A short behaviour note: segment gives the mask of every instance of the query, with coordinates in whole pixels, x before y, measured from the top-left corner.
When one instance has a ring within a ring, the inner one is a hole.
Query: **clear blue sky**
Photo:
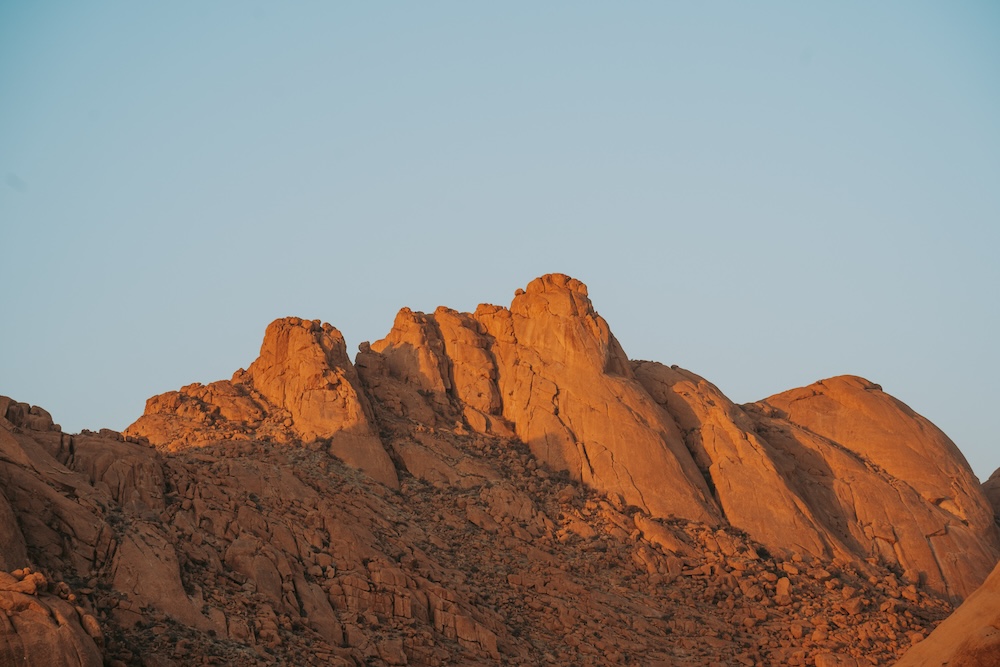
[[[399,307],[474,309],[479,301],[508,305],[514,291],[542,273],[560,271],[581,279],[630,356],[679,364],[709,378],[740,403],[844,372],[866,376],[934,421],[955,439],[982,478],[999,466],[1000,352],[1000,2],[255,3],[247,2],[37,2],[2,0],[0,9],[0,392],[48,408],[66,429],[124,427],[141,414],[146,397],[190,383],[222,379],[255,359],[266,323],[285,314],[326,320],[342,330],[351,346],[385,335]]]

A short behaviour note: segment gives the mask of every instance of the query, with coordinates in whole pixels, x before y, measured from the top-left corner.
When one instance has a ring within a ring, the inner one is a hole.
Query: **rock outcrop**
[[[463,427],[422,429],[375,403],[385,442],[407,466],[393,491],[318,448],[286,441],[238,438],[195,447],[154,449],[109,431],[73,436],[0,423],[5,444],[0,472],[30,565],[0,576],[0,605],[9,620],[0,631],[0,664],[80,665],[356,665],[538,664],[539,657],[553,664],[858,664],[869,657],[886,664],[951,611],[947,602],[881,568],[811,557],[774,555],[731,526],[676,519],[664,522],[543,466],[518,439],[477,433]]]
[[[360,390],[358,376],[346,352],[346,346],[342,334],[329,324],[295,318],[275,320],[268,326],[259,356],[246,371],[237,371],[231,380],[215,382],[205,386],[195,384],[149,399],[144,415],[126,431],[126,435],[145,438],[155,445],[172,449],[236,438],[266,437],[279,441],[296,440],[305,444],[324,443],[332,454],[390,487],[399,486],[393,463],[378,439],[369,402]]]
[[[969,466],[953,443],[929,422],[864,379],[848,376],[829,379],[746,406],[735,406],[710,383],[687,371],[650,362],[636,362],[636,375],[681,428],[686,443],[705,475],[711,480],[718,502],[730,522],[774,550],[864,561],[874,558],[900,569],[906,577],[958,600],[966,597],[988,575],[1000,551],[992,513]]]
[[[998,523],[1000,523],[1000,469],[996,469],[987,481],[982,484],[982,490],[988,501],[993,509],[994,514]]]
[[[635,375],[654,399],[673,420],[704,476],[712,482],[715,498],[730,523],[744,530],[774,551],[815,555],[829,558],[848,555],[849,550],[824,527],[814,508],[796,492],[790,469],[771,444],[757,433],[753,419],[706,380],[685,370],[656,363],[634,361]]]
[[[258,359],[226,381],[192,385],[148,399],[145,414],[125,432],[64,434],[45,410],[0,397],[0,618],[0,664],[151,666],[198,664],[241,665],[656,664],[886,665],[902,654],[938,656],[989,646],[997,574],[966,602],[986,627],[959,650],[930,630],[986,578],[1000,551],[991,498],[995,477],[980,487],[957,447],[929,422],[864,379],[840,376],[747,405],[735,405],[716,386],[686,370],[628,358],[578,281],[556,274],[536,279],[506,307],[482,305],[473,313],[400,311],[387,337],[362,347],[353,365],[338,330],[320,322],[285,317],[268,326]]]
[[[103,633],[96,619],[59,596],[45,593],[48,582],[44,576],[26,569],[17,569],[10,573],[0,570],[0,665],[43,665],[57,667],[101,667],[104,663],[102,655]]]
[[[983,585],[963,602],[954,613],[933,631],[928,638],[911,648],[896,665],[902,667],[995,667],[1000,659],[1000,566],[997,566]]]
[[[901,568],[906,575],[958,600],[968,596],[985,579],[997,561],[1000,546],[992,510],[966,460],[951,440],[932,424],[899,401],[881,391],[880,387],[860,378],[847,376],[826,380],[768,398],[759,404],[758,425],[799,469],[791,477],[799,481],[803,497],[832,513],[831,532],[840,530],[845,543],[852,546],[856,556],[873,555]]]
[[[968,595],[987,575],[1000,554],[1000,540],[989,509],[965,459],[949,439],[925,419],[861,378],[834,378],[747,406],[736,406],[711,384],[691,372],[651,362],[630,362],[579,281],[557,274],[537,279],[516,295],[510,308],[480,306],[473,315],[440,308],[432,314],[401,310],[388,337],[362,349],[357,361],[361,378],[372,398],[399,416],[430,427],[448,427],[460,419],[478,433],[515,433],[542,463],[659,518],[679,517],[714,523],[724,519],[777,552],[859,560],[878,559],[955,600]]]
[[[534,280],[516,295],[510,309],[483,305],[470,315],[439,308],[433,315],[401,310],[388,337],[362,350],[357,359],[362,378],[374,397],[401,415],[429,425],[444,424],[464,416],[470,427],[484,433],[515,433],[542,463],[660,518],[677,517],[716,523],[719,518],[705,482],[675,428],[634,377],[628,359],[603,318],[596,313],[581,282],[556,273]]]

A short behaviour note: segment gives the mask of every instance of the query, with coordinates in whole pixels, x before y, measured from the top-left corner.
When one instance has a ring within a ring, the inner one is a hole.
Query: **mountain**
[[[385,339],[362,345],[353,364],[339,330],[313,319],[281,318],[267,327],[259,358],[229,379],[150,397],[143,415],[124,432],[64,434],[42,408],[0,400],[0,561],[0,601],[9,618],[0,638],[0,664],[92,665],[449,664],[888,664],[923,638],[986,579],[1000,555],[1000,535],[989,500],[954,443],[923,417],[861,377],[836,377],[745,405],[735,405],[709,382],[682,368],[628,358],[578,280],[552,273],[517,291],[510,308],[482,305],[473,313],[400,311]]]

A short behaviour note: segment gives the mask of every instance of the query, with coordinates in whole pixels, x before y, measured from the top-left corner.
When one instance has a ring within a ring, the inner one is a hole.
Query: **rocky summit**
[[[578,280],[552,273],[517,291],[509,308],[483,304],[473,313],[401,310],[385,339],[363,345],[352,363],[340,331],[315,319],[281,318],[267,327],[259,357],[228,380],[191,385],[148,399],[144,414],[126,430],[65,434],[44,409],[0,397],[0,665],[76,666],[269,665],[889,665],[985,665],[995,665],[1000,645],[1000,573],[991,573],[1000,554],[998,475],[981,487],[956,445],[934,425],[866,379],[846,375],[737,406],[709,381],[676,366],[629,359]]]

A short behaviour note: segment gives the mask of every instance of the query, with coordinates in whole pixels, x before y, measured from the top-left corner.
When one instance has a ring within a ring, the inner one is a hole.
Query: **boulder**
[[[128,436],[147,439],[156,446],[174,450],[193,445],[205,445],[235,439],[269,438],[282,442],[326,442],[330,453],[390,487],[398,487],[398,478],[391,460],[378,437],[370,405],[361,388],[359,377],[346,352],[346,345],[340,332],[329,324],[291,317],[276,320],[267,327],[259,356],[246,371],[238,370],[230,381],[219,381],[206,386],[195,384],[149,399],[143,416],[124,431]]]
[[[996,667],[1000,654],[1000,565],[998,565],[979,589],[969,596],[955,612],[935,629],[927,638],[910,648],[896,665],[900,667],[943,667],[947,665],[954,667]]]
[[[689,371],[652,362],[632,362],[636,377],[674,420],[701,471],[710,482],[717,500],[726,518],[732,525],[742,529],[777,553],[804,553],[828,557],[847,553],[847,549],[838,538],[825,529],[812,508],[792,487],[776,451],[755,429],[752,419],[709,382]]]
[[[628,360],[604,319],[593,309],[584,284],[563,274],[549,274],[533,281],[514,298],[510,309],[481,305],[474,315],[488,335],[497,370],[497,383],[505,417],[539,460],[555,470],[567,470],[570,476],[657,517],[678,517],[714,523],[720,519],[705,481],[686,448],[675,425],[635,378]]]
[[[0,583],[0,665],[44,665],[48,667],[101,667],[105,662],[94,637],[85,628],[101,637],[100,629],[96,626],[92,616],[86,615],[87,623],[72,605],[57,597],[49,595],[40,596],[8,590]]]
[[[994,522],[992,510],[966,460],[952,441],[929,421],[870,381],[845,375],[779,394],[759,402],[751,413],[773,447],[781,450],[794,471],[788,474],[800,494],[812,507],[833,510],[826,523],[831,532],[848,544],[858,559],[873,553],[906,571],[917,573],[922,583],[957,600],[973,592],[991,571],[1000,553],[1000,532]]]

